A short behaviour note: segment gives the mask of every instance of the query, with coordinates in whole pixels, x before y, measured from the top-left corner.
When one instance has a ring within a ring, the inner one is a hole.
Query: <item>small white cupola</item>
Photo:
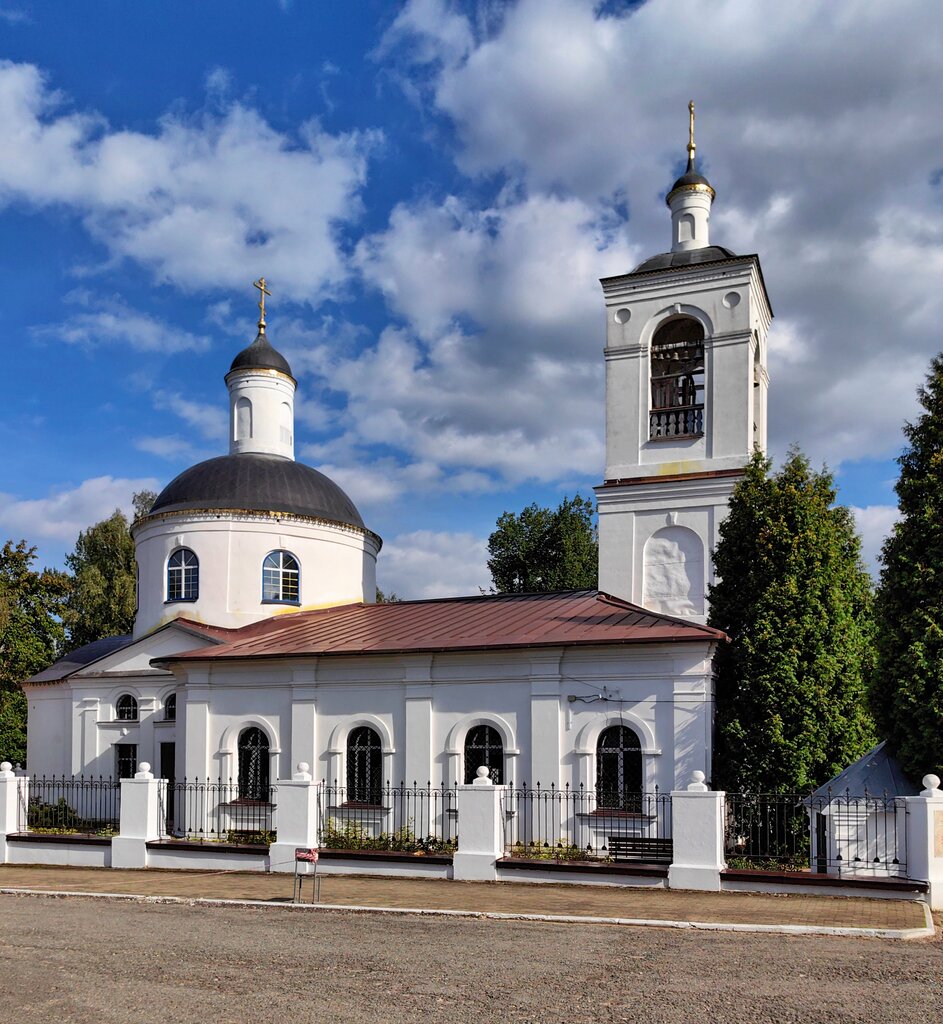
[[[695,110],[693,99],[689,104],[689,142],[687,146],[688,161],[685,173],[676,180],[666,199],[672,215],[672,252],[703,248],[709,246],[709,231],[710,209],[716,193],[708,180],[695,170],[695,153],[694,128]]]
[[[275,455],[294,460],[294,421],[293,406],[296,384],[289,363],[270,343],[266,335],[265,297],[271,294],[263,277],[253,285],[260,290],[258,333],[254,341],[236,356],[225,379],[230,395],[230,454],[254,453]]]

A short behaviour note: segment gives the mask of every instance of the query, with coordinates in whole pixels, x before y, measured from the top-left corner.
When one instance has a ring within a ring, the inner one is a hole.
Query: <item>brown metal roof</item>
[[[716,642],[727,638],[720,631],[685,620],[659,615],[594,590],[539,594],[513,594],[380,604],[353,604],[275,617],[236,630],[229,641],[217,646],[154,659],[155,666],[182,661],[214,661],[233,658],[275,658],[301,656],[410,653],[485,650],[550,646],[631,644],[687,641]]]

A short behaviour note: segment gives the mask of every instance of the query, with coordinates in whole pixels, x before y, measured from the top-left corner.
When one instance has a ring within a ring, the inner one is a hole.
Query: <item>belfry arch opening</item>
[[[687,316],[669,318],[659,326],[652,338],[650,359],[651,383],[650,439],[697,437],[703,435],[705,374],[704,345],[704,328],[698,320]]]

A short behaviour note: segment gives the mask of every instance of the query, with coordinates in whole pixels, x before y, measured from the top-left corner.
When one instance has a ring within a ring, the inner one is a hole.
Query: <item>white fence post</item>
[[[318,847],[318,798],[319,784],[314,782],[307,763],[300,761],[291,780],[278,780],[276,795],[276,827],[277,841],[270,846],[270,870],[276,872],[291,873],[295,871],[295,850],[299,848],[312,849]]]
[[[905,798],[907,803],[907,854],[907,874],[910,878],[925,881],[929,884],[928,900],[932,910],[943,910],[943,793],[940,789],[940,777],[930,774],[922,778],[924,789],[919,796]]]
[[[20,815],[20,808],[26,805],[28,781],[27,777],[19,777],[13,772],[11,762],[5,761],[0,764],[0,864],[7,863],[7,835],[18,832],[21,826]]]
[[[725,792],[710,791],[704,781],[706,776],[700,771],[695,771],[686,790],[671,792],[673,857],[669,870],[669,888],[709,891],[721,891],[720,873],[726,866],[724,859],[724,834]]]
[[[111,864],[112,868],[147,868],[146,842],[159,839],[161,834],[161,793],[166,794],[167,780],[155,779],[148,762],[141,762],[138,770],[133,779],[121,779],[121,796],[119,834],[112,839]]]
[[[488,774],[488,767],[482,766],[477,769],[477,777],[471,785],[456,785],[458,816],[458,849],[453,858],[453,878],[457,880],[497,880],[497,860],[504,854],[504,835],[501,804],[507,787],[494,785]]]

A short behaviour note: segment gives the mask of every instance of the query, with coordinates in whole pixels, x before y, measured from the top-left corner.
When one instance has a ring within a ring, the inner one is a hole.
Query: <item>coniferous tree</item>
[[[877,649],[876,667],[871,682],[872,705],[881,730],[906,771],[917,781],[926,773],[943,773],[943,353],[932,359],[926,383],[917,393],[924,412],[903,430],[909,444],[898,460],[901,472],[896,486],[901,517],[883,547],[881,576],[876,603]]]
[[[492,575],[493,591],[500,593],[542,592],[596,588],[598,576],[598,551],[593,502],[577,494],[573,499],[564,498],[558,509],[541,508],[534,502],[518,515],[506,511],[500,516],[488,542],[489,555],[488,568]]]
[[[873,741],[873,728],[866,704],[866,674],[873,655],[871,583],[860,558],[860,543],[849,509],[834,505],[836,493],[832,477],[826,470],[815,474],[802,453],[792,449],[779,473],[771,473],[771,462],[757,452],[735,489],[714,556],[719,582],[710,589],[710,624],[726,632],[731,642],[719,646],[716,658],[716,731],[713,782],[717,788],[803,791],[823,783],[863,753]]]

